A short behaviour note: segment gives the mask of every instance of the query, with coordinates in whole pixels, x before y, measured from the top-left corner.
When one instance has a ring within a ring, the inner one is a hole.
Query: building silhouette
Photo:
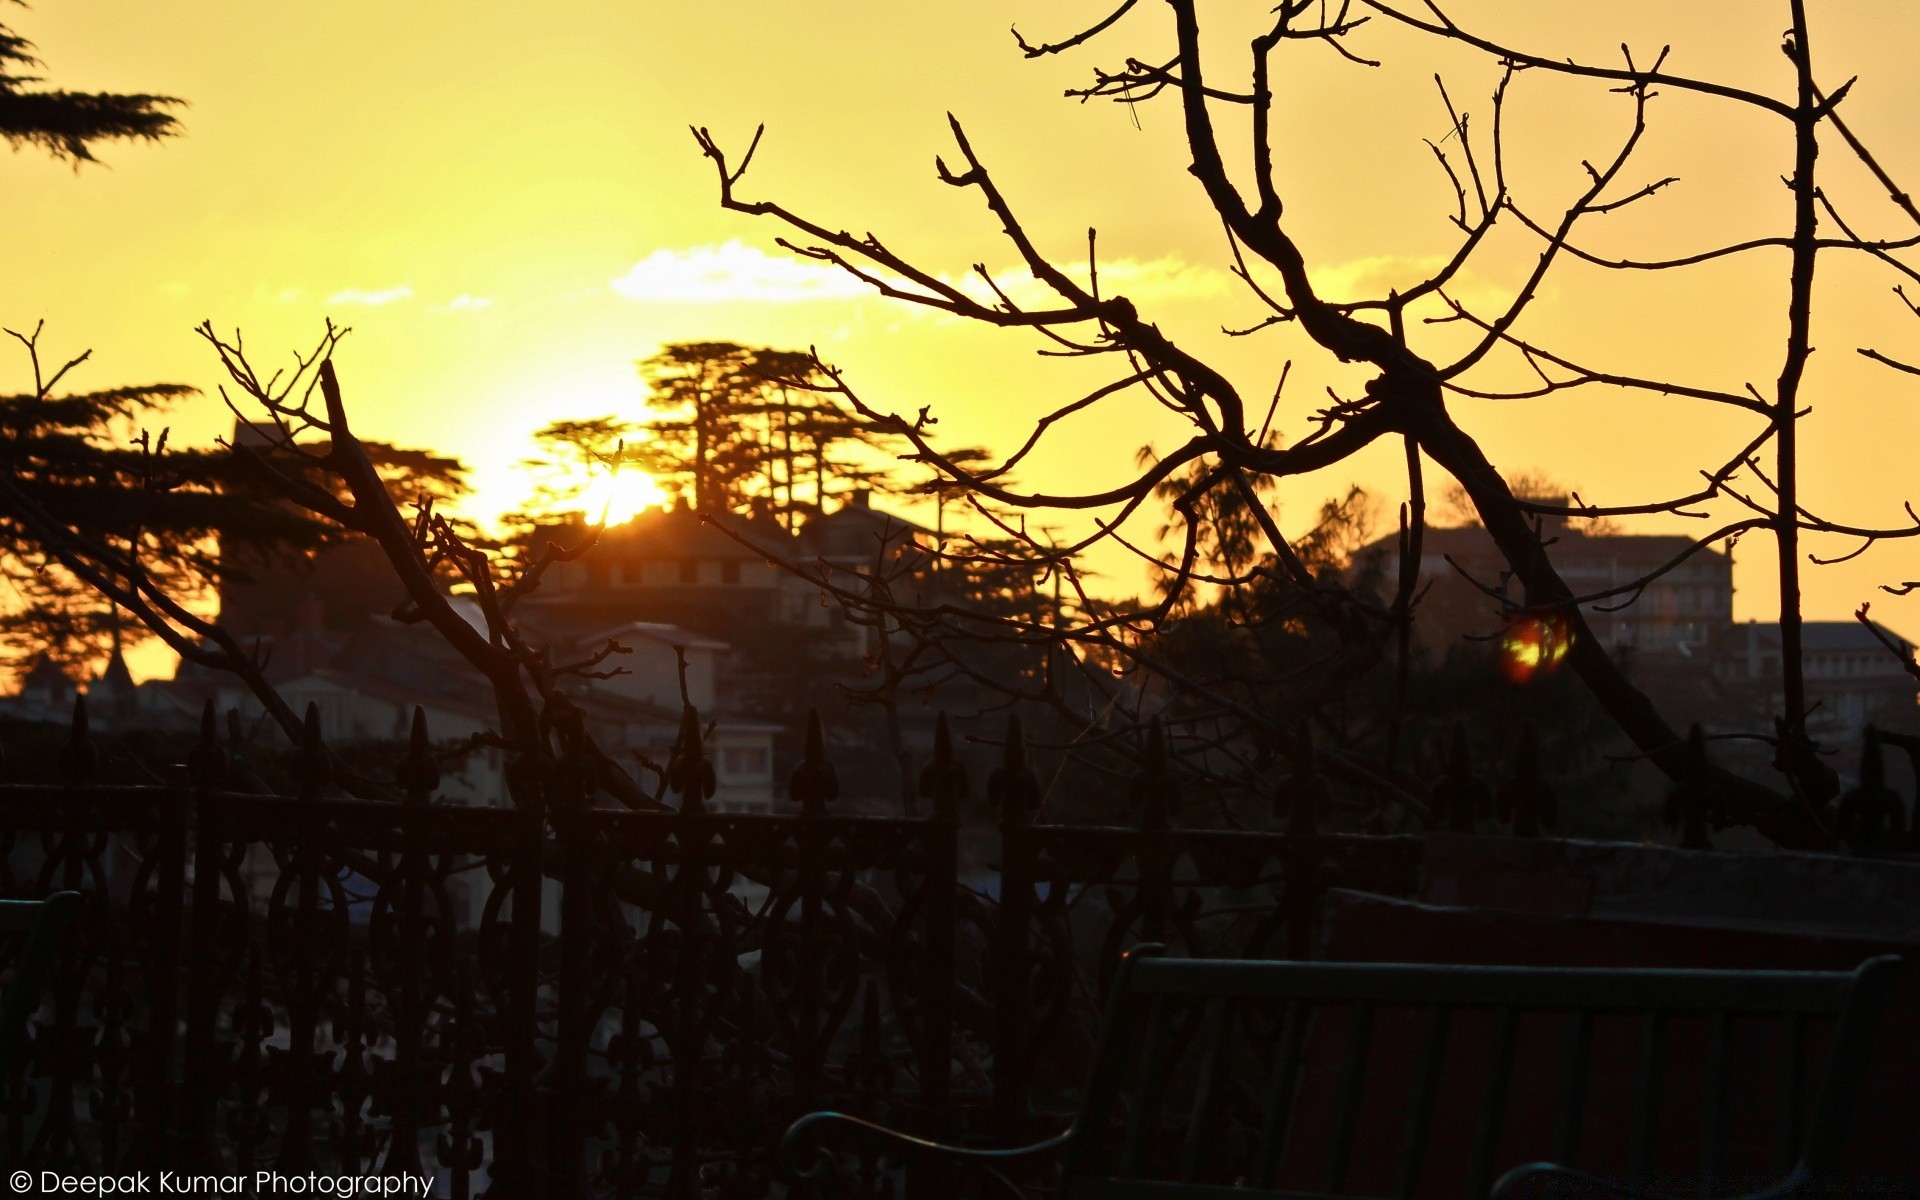
[[[1733,625],[1732,559],[1729,553],[1707,547],[1678,562],[1692,540],[1677,535],[1589,534],[1560,517],[1542,517],[1540,528],[1549,558],[1577,597],[1595,597],[1580,607],[1594,635],[1611,650],[1696,657],[1706,654],[1717,633]],[[1422,645],[1441,654],[1467,639],[1492,637],[1504,629],[1506,612],[1527,602],[1521,586],[1511,579],[1505,557],[1483,527],[1473,526],[1427,528],[1422,537],[1414,631]],[[1373,542],[1356,553],[1350,576],[1390,589],[1399,576],[1400,547],[1398,534]],[[1665,571],[1635,591],[1618,590],[1665,567]]]

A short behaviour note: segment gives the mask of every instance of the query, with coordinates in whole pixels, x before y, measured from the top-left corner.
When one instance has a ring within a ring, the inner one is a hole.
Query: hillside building
[[[1549,557],[1575,595],[1596,598],[1581,607],[1593,634],[1612,651],[1703,656],[1717,632],[1732,626],[1733,594],[1731,554],[1705,547],[1673,566],[1691,543],[1686,537],[1657,535],[1589,534],[1561,519],[1543,518],[1542,531]],[[1522,589],[1511,580],[1506,560],[1483,527],[1430,528],[1424,531],[1418,575],[1422,595],[1415,612],[1414,632],[1422,645],[1440,654],[1464,640],[1497,634],[1503,626],[1502,604],[1487,591],[1504,594],[1515,606],[1525,603]],[[1356,554],[1352,577],[1378,580],[1374,586],[1391,588],[1399,573],[1398,535],[1376,541]],[[1618,591],[1662,568],[1669,568],[1637,591]]]

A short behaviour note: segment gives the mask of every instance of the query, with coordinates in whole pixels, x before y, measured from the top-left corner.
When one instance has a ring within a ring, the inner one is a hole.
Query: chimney
[[[236,448],[251,448],[257,450],[269,448],[274,444],[273,438],[247,420],[237,417],[235,423],[230,445]]]
[[[871,508],[871,489],[866,487],[855,489],[851,496],[850,505],[855,508],[866,509]]]

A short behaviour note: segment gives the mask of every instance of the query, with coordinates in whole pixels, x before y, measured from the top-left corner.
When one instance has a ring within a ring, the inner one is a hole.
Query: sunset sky
[[[1275,423],[1293,439],[1332,386],[1354,395],[1361,380],[1284,330],[1228,340],[1219,327],[1257,321],[1261,309],[1230,276],[1220,228],[1188,174],[1172,104],[1077,104],[1059,96],[1100,64],[1170,55],[1166,12],[1150,2],[1089,49],[1037,63],[1022,61],[1007,30],[1054,38],[1104,14],[1092,4],[574,0],[563,4],[42,0],[5,18],[36,45],[55,85],[183,96],[184,136],[153,147],[111,145],[79,172],[30,150],[3,157],[9,245],[0,265],[0,323],[19,330],[45,317],[50,354],[95,350],[77,386],[170,380],[212,388],[217,364],[190,330],[203,318],[241,332],[261,362],[312,346],[327,315],[355,329],[337,359],[362,434],[457,453],[476,468],[481,516],[519,504],[530,485],[516,469],[532,431],[555,418],[642,414],[635,362],[666,342],[705,338],[821,350],[871,402],[908,412],[932,405],[945,444],[1015,447],[1036,415],[1106,377],[1081,364],[1034,358],[1032,337],[982,330],[883,300],[780,251],[773,223],[726,214],[687,126],[704,125],[738,152],[763,120],[769,133],[742,193],[781,201],[833,227],[873,231],[936,271],[1009,270],[1012,255],[975,196],[939,184],[931,161],[952,151],[944,114],[955,113],[1038,239],[1067,263],[1083,260],[1087,227],[1099,227],[1103,278],[1189,347],[1215,357],[1263,404],[1287,358],[1297,359]],[[1351,45],[1387,65],[1372,71],[1309,44],[1283,54],[1281,170],[1293,230],[1326,290],[1348,296],[1414,282],[1452,249],[1452,194],[1425,144],[1449,132],[1431,77],[1441,71],[1456,102],[1484,123],[1497,71],[1483,59],[1374,24]],[[1568,267],[1554,277],[1522,332],[1594,367],[1771,395],[1785,322],[1785,252],[1769,251],[1683,275],[1615,277]],[[1849,523],[1897,523],[1910,495],[1919,383],[1862,360],[1859,345],[1920,361],[1920,323],[1889,291],[1897,276],[1827,256],[1803,443],[1806,503]],[[1545,472],[1604,504],[1682,493],[1757,429],[1745,413],[1598,392],[1541,403],[1454,402],[1455,412],[1503,470]],[[1680,184],[1595,226],[1583,243],[1601,253],[1667,255],[1787,229],[1789,127],[1712,99],[1660,96],[1634,186],[1672,173]],[[1616,63],[1624,41],[1644,60],[1670,41],[1670,68],[1789,96],[1792,71],[1778,48],[1787,6],[1753,0],[1596,4],[1451,4],[1454,18],[1533,51]],[[1908,0],[1816,2],[1815,67],[1827,88],[1861,76],[1843,111],[1904,186],[1920,191],[1919,9]],[[1547,219],[1582,182],[1580,160],[1608,157],[1631,112],[1620,95],[1532,72],[1512,86],[1508,170],[1523,203]],[[1125,478],[1142,443],[1173,446],[1181,430],[1143,401],[1120,401],[1075,424],[1020,476],[1058,490],[1099,488]],[[1876,585],[1920,577],[1920,538],[1807,574],[1807,616],[1841,619],[1865,599],[1894,627],[1920,633],[1920,600],[1879,594]],[[1401,494],[1396,443],[1326,474],[1282,485],[1283,518],[1297,529],[1321,499],[1359,481],[1380,496],[1382,533]],[[1916,234],[1834,142],[1823,157],[1832,195],[1854,227],[1881,237]],[[1457,292],[1468,303],[1497,307],[1528,268],[1529,241],[1498,238]],[[1771,618],[1770,543],[1755,535],[1738,548],[1736,616]],[[216,399],[175,413],[175,436],[206,441],[229,425]],[[1114,592],[1137,590],[1141,573],[1116,555],[1095,562]],[[1213,60],[1226,87],[1246,45],[1237,30]],[[25,358],[4,354],[0,387],[25,390]],[[1690,523],[1669,517],[1640,527],[1679,532]]]

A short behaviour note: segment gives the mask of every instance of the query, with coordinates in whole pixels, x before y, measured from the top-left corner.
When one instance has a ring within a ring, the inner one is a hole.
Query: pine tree
[[[103,653],[118,622],[96,593],[59,568],[48,551],[49,530],[56,523],[137,560],[143,569],[188,595],[215,575],[221,541],[304,542],[318,536],[318,527],[273,506],[256,503],[258,491],[231,456],[216,450],[169,450],[164,432],[156,438],[135,430],[139,422],[195,389],[173,383],[62,394],[57,386],[85,354],[44,378],[37,357],[38,328],[30,335],[6,331],[26,346],[34,364],[32,391],[0,395],[0,559],[14,598],[0,618],[0,641],[16,662],[43,652],[69,666]]]
[[[32,88],[43,81],[34,71],[43,65],[32,53],[32,44],[0,23],[0,135],[16,148],[31,146],[76,164],[98,161],[92,152],[93,143],[113,139],[155,141],[179,133],[177,119],[164,110],[184,103],[174,97],[146,94],[90,93]]]
[[[31,338],[15,333],[34,359],[34,393],[0,397],[0,469],[7,477],[0,498],[0,563],[18,600],[0,618],[0,634],[18,659],[45,648],[69,658],[77,646],[97,647],[118,624],[88,591],[48,563],[30,527],[34,505],[88,534],[135,546],[153,537],[155,529],[209,528],[208,514],[186,515],[202,503],[195,489],[167,488],[137,505],[126,504],[130,477],[142,473],[145,452],[102,445],[106,428],[192,391],[182,385],[164,384],[54,397],[51,390],[82,357],[43,381],[35,345],[38,329]],[[182,103],[173,97],[145,94],[87,93],[34,87],[42,82],[32,44],[0,23],[0,134],[17,150],[26,145],[75,164],[98,161],[91,150],[96,142],[117,139],[156,141],[179,132],[176,119],[164,110]],[[194,570],[205,565],[204,537],[194,537],[154,564],[156,571]],[[181,455],[186,473],[193,475],[204,465]]]
[[[881,449],[889,438],[828,391],[820,390],[815,361],[807,354],[722,343],[671,344],[640,365],[651,384],[647,403],[658,415],[642,424],[649,440],[629,449],[630,461],[686,494],[697,510],[709,512],[768,512],[792,530],[808,514],[819,514],[833,493],[886,481],[886,474],[857,448]]]
[[[181,597],[205,596],[220,579],[281,559],[302,557],[344,534],[276,499],[255,463],[262,457],[277,470],[338,495],[343,487],[305,462],[244,444],[237,455],[222,447],[176,448],[142,425],[196,389],[175,383],[64,393],[59,386],[88,356],[82,353],[48,376],[40,365],[37,326],[32,335],[6,330],[27,349],[33,376],[32,391],[0,395],[0,565],[14,596],[0,617],[0,660],[13,667],[43,654],[72,672],[104,656],[112,644],[141,630],[102,602],[97,591],[59,566],[50,550],[50,537],[74,535],[105,546]],[[465,491],[464,466],[455,459],[374,443],[365,445],[397,499],[448,501]],[[303,452],[324,456],[325,443],[301,443]]]

